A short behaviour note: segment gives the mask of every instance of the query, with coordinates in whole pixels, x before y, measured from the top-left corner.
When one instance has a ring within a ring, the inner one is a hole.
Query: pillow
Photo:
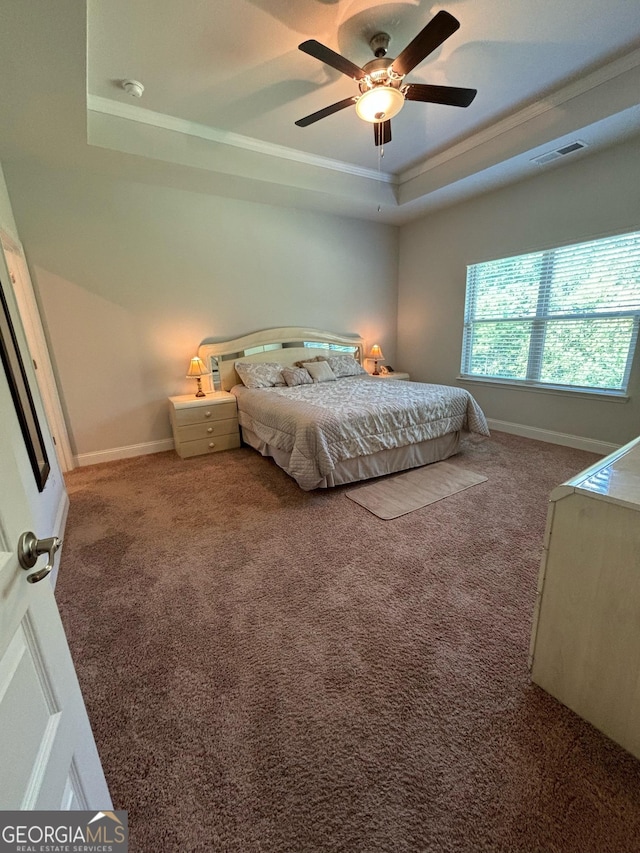
[[[253,363],[243,362],[235,362],[235,368],[244,385],[249,388],[264,388],[276,386],[284,386],[285,384],[282,374],[283,365],[278,363],[268,362]]]
[[[307,370],[303,368],[294,368],[284,367],[282,370],[282,374],[287,386],[295,386],[307,384],[313,384],[313,379]]]
[[[312,377],[314,383],[318,383],[328,381],[335,381],[337,377],[325,359],[317,362],[305,362],[304,367]]]
[[[366,370],[362,366],[352,355],[344,355],[330,356],[327,360],[330,366],[337,378],[366,374]]]
[[[294,362],[294,366],[299,368],[303,368],[305,364],[310,363],[322,361],[326,361],[328,359],[324,356],[316,356],[316,357],[304,359],[299,361]]]

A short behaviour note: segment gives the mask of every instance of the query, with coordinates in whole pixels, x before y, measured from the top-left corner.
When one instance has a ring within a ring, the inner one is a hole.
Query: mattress
[[[414,445],[464,430],[489,435],[485,417],[474,398],[463,388],[357,376],[309,385],[252,389],[237,385],[232,390],[237,399],[240,426],[252,437],[251,445],[281,451],[270,455],[288,459],[286,470],[305,491],[336,481],[335,472],[348,461]]]

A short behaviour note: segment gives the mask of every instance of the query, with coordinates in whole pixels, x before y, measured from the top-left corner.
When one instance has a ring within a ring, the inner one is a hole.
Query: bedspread
[[[356,376],[310,385],[253,389],[238,385],[231,389],[238,401],[239,424],[253,432],[265,443],[291,454],[288,471],[304,489],[312,489],[341,461],[435,438],[464,429],[486,435],[490,434],[483,412],[468,391],[454,387]]]

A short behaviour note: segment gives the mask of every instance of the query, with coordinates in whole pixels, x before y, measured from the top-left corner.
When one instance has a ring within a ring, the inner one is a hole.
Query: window
[[[494,379],[534,386],[625,393],[637,340],[640,315],[640,233],[634,233],[468,266],[461,372],[464,376]]]
[[[308,341],[303,342],[303,347],[316,348],[322,348],[338,352],[349,353],[357,357],[358,347],[354,345],[343,345]]]

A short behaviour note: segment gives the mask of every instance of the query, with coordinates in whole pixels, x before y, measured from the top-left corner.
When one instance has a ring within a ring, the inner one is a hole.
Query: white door
[[[38,498],[45,499],[38,491],[4,369],[0,361],[0,768],[0,809],[83,809],[110,810],[112,805],[49,578],[33,583],[27,581],[28,575],[44,567],[47,556],[41,556],[31,572],[20,567],[17,551],[21,533],[32,530],[41,540],[52,535],[52,531],[37,529],[45,514],[39,512]]]
[[[0,229],[0,241],[12,284],[15,298],[33,365],[36,371],[36,377],[49,428],[52,435],[57,458],[62,471],[72,470],[75,466],[58,391],[42,325],[40,314],[22,245]]]

